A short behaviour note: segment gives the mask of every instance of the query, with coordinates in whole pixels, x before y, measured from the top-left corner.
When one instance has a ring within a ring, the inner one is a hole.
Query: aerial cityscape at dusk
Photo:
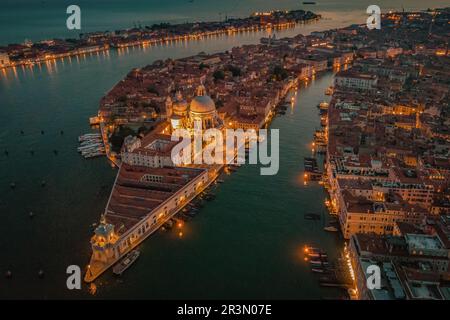
[[[445,1],[382,1],[202,0],[58,1],[6,0],[0,13],[0,211],[3,220],[0,226],[0,299],[92,300],[133,299],[186,301],[175,309],[175,315],[271,315],[278,300],[450,300],[450,4]],[[264,300],[264,306],[237,304],[218,310],[188,304],[193,300],[231,300]]]

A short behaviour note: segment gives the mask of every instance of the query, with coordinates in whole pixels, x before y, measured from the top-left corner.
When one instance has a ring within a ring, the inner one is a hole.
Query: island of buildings
[[[257,12],[246,18],[227,18],[223,21],[217,22],[203,22],[176,24],[163,23],[150,26],[136,26],[130,29],[113,31],[82,33],[78,39],[55,39],[45,40],[34,43],[28,40],[21,44],[10,44],[4,47],[0,46],[0,68],[14,67],[23,65],[30,66],[52,60],[68,57],[106,51],[112,48],[117,49],[133,46],[148,46],[167,43],[174,41],[181,41],[196,40],[208,37],[222,35],[232,35],[242,32],[253,32],[261,30],[292,28],[297,24],[317,21],[321,17],[309,11],[299,10],[287,11]]]
[[[159,61],[140,69],[134,69],[102,99],[98,116],[109,156],[120,168],[102,221],[91,240],[93,253],[85,281],[92,281],[184,207],[218,177],[221,166],[174,166],[169,155],[175,143],[170,140],[170,133],[177,128],[192,128],[194,120],[200,120],[203,127],[258,129],[268,124],[288,91],[328,70],[337,71],[333,93],[323,124],[326,153],[324,184],[330,194],[329,207],[331,213],[337,215],[343,237],[349,241],[346,254],[354,281],[353,296],[360,299],[446,299],[450,297],[449,285],[450,223],[449,162],[450,139],[448,22],[450,9],[426,12],[389,13],[383,16],[382,30],[368,30],[365,25],[355,25],[345,28],[280,39],[272,37],[261,40],[261,44],[238,47],[223,53],[198,55],[184,59]],[[382,271],[382,288],[369,290],[366,285],[367,265],[377,264]],[[141,128],[129,137],[129,130],[121,133],[122,128],[134,126]]]

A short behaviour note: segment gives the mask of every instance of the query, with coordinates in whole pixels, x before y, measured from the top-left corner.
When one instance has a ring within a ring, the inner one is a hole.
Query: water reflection
[[[294,27],[288,28],[276,28],[253,31],[247,30],[230,34],[207,35],[193,39],[187,39],[187,38],[172,40],[154,44],[147,43],[121,48],[112,48],[106,51],[91,53],[48,60],[42,63],[35,64],[41,69],[42,65],[46,73],[51,76],[62,70],[77,67],[83,63],[89,63],[93,61],[100,63],[110,60],[111,57],[117,57],[121,58],[127,55],[134,56],[150,53],[154,49],[176,51],[172,49],[191,49],[191,54],[195,54],[201,51],[215,52],[225,50],[237,45],[257,43],[261,37],[265,37],[275,35],[280,38],[294,36],[300,33],[308,34],[313,31],[314,25],[316,29],[323,29],[330,23],[325,20],[317,22],[310,22],[303,24],[299,24]],[[13,72],[6,71],[1,73],[1,78],[6,80],[17,79],[17,70],[13,68]],[[33,67],[21,69],[21,73],[25,76],[33,76]],[[68,64],[64,63],[67,58]],[[76,62],[75,66],[72,62]]]

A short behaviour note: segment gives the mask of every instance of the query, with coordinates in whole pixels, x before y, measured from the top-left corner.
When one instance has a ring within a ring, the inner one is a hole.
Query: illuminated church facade
[[[223,127],[223,122],[218,115],[215,104],[211,97],[207,95],[204,85],[199,85],[196,92],[196,96],[191,101],[189,105],[179,91],[177,93],[174,99],[168,98],[166,102],[167,117],[172,131],[178,129],[186,129],[193,131],[195,123],[200,123],[202,130],[205,130],[213,128],[217,128],[219,129]]]

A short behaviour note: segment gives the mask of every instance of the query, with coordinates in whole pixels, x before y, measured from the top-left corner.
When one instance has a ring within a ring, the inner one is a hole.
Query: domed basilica
[[[199,85],[197,89],[196,96],[191,100],[190,105],[183,99],[181,92],[177,92],[174,100],[168,98],[166,104],[168,120],[170,121],[172,130],[181,129],[186,129],[193,130],[195,122],[201,123],[202,130],[206,130],[212,128],[221,128],[223,125],[222,121],[218,116],[214,101],[206,94],[206,90],[203,85]]]

